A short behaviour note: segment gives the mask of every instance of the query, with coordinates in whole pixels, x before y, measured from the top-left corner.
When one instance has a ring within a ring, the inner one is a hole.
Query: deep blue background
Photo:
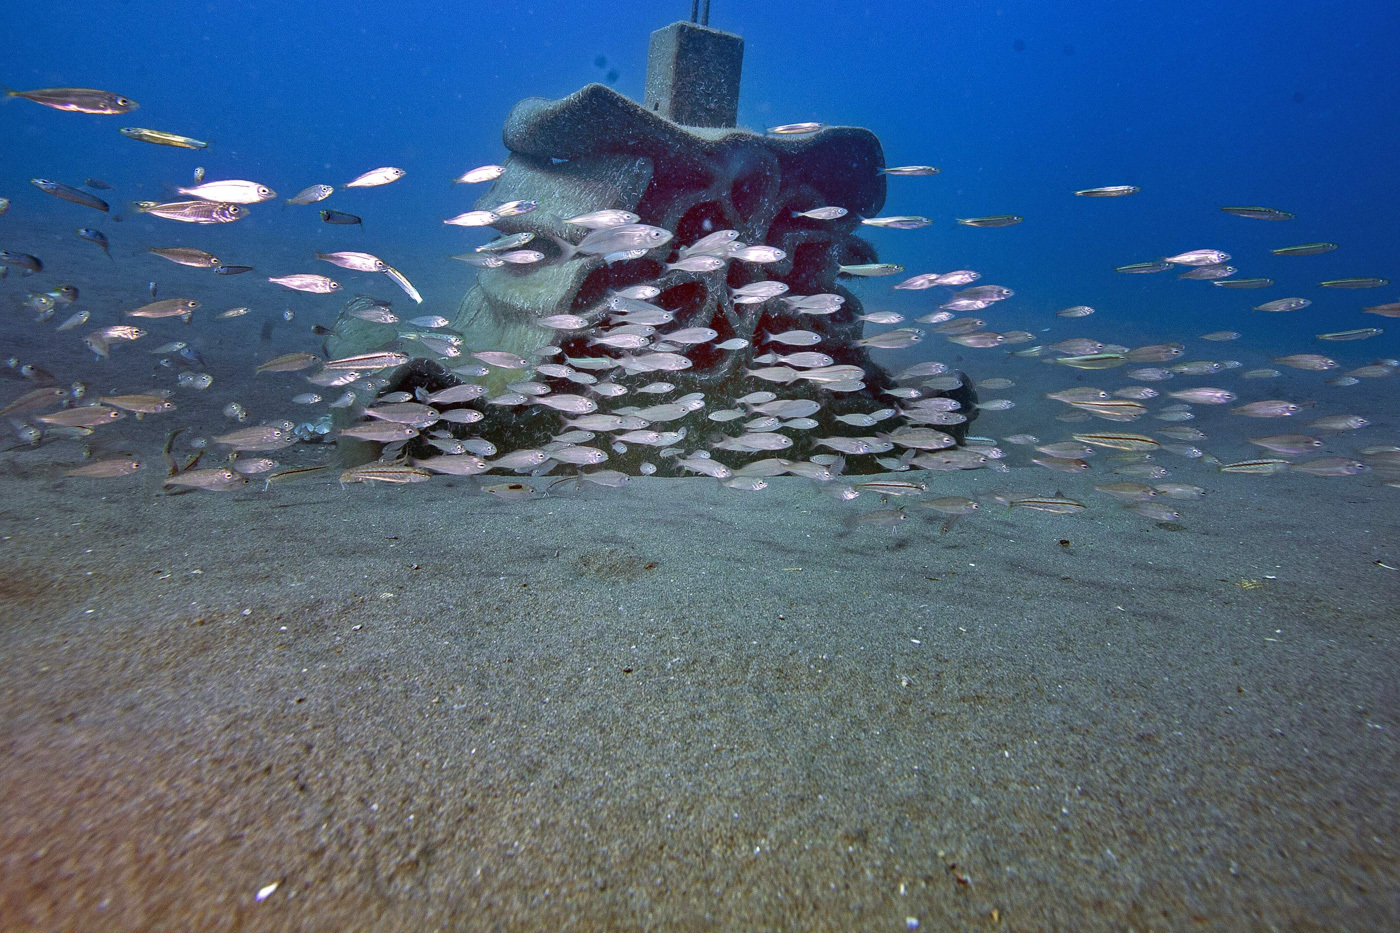
[[[924,213],[939,221],[926,231],[875,233],[882,255],[919,271],[972,267],[1019,292],[992,323],[1003,330],[1019,326],[1017,310],[1044,312],[1079,302],[1102,308],[1092,325],[1049,320],[1059,334],[1095,332],[1136,324],[1163,336],[1218,326],[1258,329],[1257,301],[1299,293],[1318,302],[1308,311],[1266,319],[1275,334],[1387,323],[1356,309],[1400,297],[1400,289],[1329,293],[1314,282],[1344,274],[1400,278],[1395,221],[1400,200],[1400,88],[1394,54],[1400,7],[1390,2],[1233,2],[1195,5],[1126,2],[877,3],[714,0],[712,25],[742,33],[747,44],[740,123],[754,128],[804,119],[869,126],[882,138],[890,163],[930,162],[944,169],[935,179],[892,179],[887,213]],[[203,164],[211,177],[251,178],[272,185],[284,199],[312,182],[342,183],[367,168],[397,164],[409,174],[390,188],[336,194],[326,205],[366,216],[365,245],[435,264],[485,235],[443,227],[441,219],[467,208],[483,189],[448,184],[463,169],[504,158],[499,128],[514,102],[525,96],[560,97],[603,75],[597,55],[619,71],[618,90],[641,97],[649,31],[689,15],[686,1],[344,4],[288,1],[277,3],[10,3],[0,10],[6,53],[0,83],[22,88],[67,84],[108,88],[138,99],[142,109],[124,118],[62,114],[17,99],[0,106],[0,193],[14,198],[12,213],[70,211],[75,226],[97,216],[53,201],[26,184],[36,174],[77,184],[94,174],[120,186],[120,198],[153,197]],[[1274,276],[1281,285],[1267,291],[1235,292],[1164,276],[1116,276],[1111,267],[1205,245],[1229,250],[1244,273]],[[238,236],[344,244],[307,209],[270,207],[238,226]],[[149,126],[213,141],[203,154],[150,146],[117,135],[122,125]],[[1294,211],[1298,220],[1274,224],[1223,215],[1220,205],[1258,203]],[[1272,258],[1267,249],[1317,239],[1339,241],[1342,250],[1309,260]],[[1004,212],[1026,216],[1019,227],[983,231],[954,225],[952,217]],[[1072,198],[1072,189],[1107,184],[1140,184],[1142,194],[1114,201]],[[1394,333],[1366,346],[1395,356]]]

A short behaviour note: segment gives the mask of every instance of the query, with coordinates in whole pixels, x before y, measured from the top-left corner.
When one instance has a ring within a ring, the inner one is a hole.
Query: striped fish
[[[324,472],[329,468],[325,465],[316,465],[290,468],[268,474],[264,481],[264,492],[268,489],[272,483],[295,479]]]
[[[1072,434],[1074,439],[1087,444],[1131,451],[1155,449],[1161,447],[1160,442],[1152,438],[1141,434],[1110,432]]]
[[[1067,497],[1058,496],[1036,496],[1011,499],[1010,507],[1015,508],[1019,507],[1048,512],[1055,514],[1069,514],[1083,511],[1087,506],[1083,503]]]
[[[340,476],[340,484],[374,481],[400,484],[422,482],[431,478],[433,474],[429,471],[418,467],[405,464],[385,463],[371,463],[345,470]]]
[[[1096,353],[1080,355],[1059,357],[1054,361],[1060,364],[1083,370],[1098,370],[1116,367],[1124,364],[1129,360],[1126,355],[1118,353]]]
[[[1147,407],[1138,402],[1127,399],[1105,399],[1103,400],[1076,400],[1068,402],[1071,406],[1092,412],[1135,417],[1142,415],[1148,411]]]
[[[886,495],[919,495],[927,490],[927,484],[890,480],[874,481],[855,484],[855,488],[865,491]]]
[[[395,352],[381,351],[352,356],[328,361],[322,365],[324,369],[335,370],[377,370],[404,365],[410,360],[406,354]]]
[[[1223,472],[1259,475],[1270,475],[1289,470],[1290,464],[1287,460],[1265,458],[1240,461],[1221,465],[1218,469]]]

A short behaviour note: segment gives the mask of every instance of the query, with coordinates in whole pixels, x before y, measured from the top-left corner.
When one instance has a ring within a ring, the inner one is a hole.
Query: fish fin
[[[833,477],[841,475],[845,468],[846,464],[846,460],[844,456],[837,456],[829,468]]]
[[[560,238],[550,234],[546,234],[547,238],[551,240],[561,251],[560,262],[566,262],[574,258],[578,251],[577,247]]]

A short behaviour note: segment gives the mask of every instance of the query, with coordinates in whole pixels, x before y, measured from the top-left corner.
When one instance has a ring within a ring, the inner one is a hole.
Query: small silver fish
[[[913,215],[900,215],[896,216],[864,218],[860,221],[862,225],[888,229],[907,230],[921,229],[934,223],[930,218]]]
[[[401,179],[405,174],[404,170],[393,167],[382,167],[363,173],[343,186],[347,188],[382,186]]]
[[[671,232],[658,227],[644,224],[626,224],[592,231],[576,247],[560,242],[566,260],[577,254],[596,256],[638,249],[648,250],[668,243],[674,237]]]
[[[1227,206],[1220,209],[1224,212],[1229,213],[1237,216],[1274,221],[1293,220],[1295,216],[1288,212],[1266,207],[1250,206]]]
[[[1116,186],[1105,186],[1078,190],[1074,192],[1075,196],[1095,198],[1122,197],[1140,192],[1140,187],[1131,185],[1120,185]]]
[[[905,271],[902,265],[891,263],[869,263],[854,265],[839,265],[839,272],[848,275],[863,277],[878,277],[898,274]]]
[[[295,274],[279,277],[268,277],[269,282],[280,285],[291,290],[317,294],[327,294],[337,291],[341,286],[336,282],[324,276],[313,274]]]
[[[474,252],[481,253],[503,252],[517,249],[531,242],[536,237],[533,232],[527,231],[499,238],[481,246],[475,248]]]
[[[30,181],[34,186],[47,193],[64,200],[104,212],[109,212],[109,205],[104,201],[77,188],[58,182],[40,178],[35,178]]]
[[[991,228],[1008,226],[1021,223],[1024,218],[1018,215],[992,215],[983,217],[969,218],[956,218],[957,223],[962,225],[983,228]]]
[[[204,183],[193,187],[176,188],[178,193],[206,201],[241,205],[254,204],[269,200],[276,196],[276,192],[266,186],[254,182],[242,180],[222,180]]]
[[[499,215],[490,210],[473,210],[454,216],[443,221],[444,224],[469,227],[476,226],[488,226],[500,219]]]
[[[333,185],[317,184],[310,186],[288,199],[287,203],[297,205],[305,205],[319,202],[330,196],[334,191]]]
[[[1176,265],[1202,266],[1207,265],[1218,265],[1226,262],[1230,259],[1230,255],[1219,250],[1209,249],[1199,249],[1188,251],[1167,257],[1162,261]]]
[[[881,169],[880,173],[888,175],[912,177],[925,177],[940,173],[940,168],[929,165],[908,165],[904,166],[889,167]]]
[[[585,227],[591,229],[599,229],[637,223],[640,219],[637,214],[624,210],[610,210],[595,211],[570,218],[564,222],[569,225]]]
[[[161,218],[187,223],[206,224],[226,223],[238,220],[248,215],[246,208],[234,203],[197,200],[160,203],[156,202],[137,202],[136,209],[142,213],[148,213]]]
[[[315,253],[316,258],[353,271],[370,272],[382,272],[387,268],[387,264],[381,259],[368,253],[352,251],[342,251],[331,253]]]
[[[112,92],[86,88],[61,87],[24,91],[6,90],[6,97],[20,97],[53,109],[62,111],[104,115],[116,115],[128,113],[138,108],[138,103],[126,97]]]
[[[472,184],[495,180],[501,176],[505,170],[503,166],[491,164],[478,167],[468,171],[453,181],[458,184]]]

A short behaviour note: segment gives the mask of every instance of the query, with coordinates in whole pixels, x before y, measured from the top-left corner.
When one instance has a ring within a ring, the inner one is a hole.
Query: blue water
[[[885,212],[927,214],[941,221],[925,231],[875,234],[887,258],[930,269],[969,267],[1016,288],[1020,303],[1038,310],[1085,302],[1163,326],[1240,326],[1255,295],[1155,277],[1114,276],[1112,266],[1199,246],[1218,246],[1234,254],[1243,274],[1276,277],[1270,296],[1305,294],[1316,302],[1308,312],[1267,326],[1298,335],[1358,324],[1356,292],[1321,292],[1310,284],[1327,277],[1394,273],[1398,262],[1393,206],[1400,198],[1392,157],[1400,141],[1400,92],[1391,57],[1400,15],[1389,3],[1238,2],[1169,9],[1147,2],[904,4],[818,2],[744,3],[716,0],[711,24],[744,35],[746,52],[740,123],[753,128],[804,119],[867,126],[880,136],[891,164],[928,161],[944,169],[939,178],[894,180]],[[154,3],[120,3],[97,13],[80,3],[7,4],[0,16],[8,41],[3,82],[14,87],[81,85],[115,89],[142,103],[130,118],[59,114],[16,100],[0,109],[0,182],[18,214],[64,210],[85,224],[89,213],[61,207],[24,183],[36,175],[76,184],[93,175],[152,197],[202,164],[211,177],[255,177],[287,196],[316,181],[337,184],[379,164],[403,166],[409,175],[388,190],[341,193],[327,205],[363,214],[372,240],[439,257],[483,238],[439,224],[480,193],[446,183],[468,167],[503,158],[499,127],[518,98],[560,97],[616,68],[618,91],[641,98],[648,32],[689,13],[686,2],[553,3],[473,5],[409,2],[349,13],[330,3],[210,3],[185,11]],[[241,226],[240,235],[304,239],[319,246],[334,238],[309,211],[262,210]],[[120,138],[117,125],[149,126],[213,141],[207,154],[164,149]],[[1234,203],[1275,205],[1299,215],[1292,223],[1273,224],[1223,216],[1217,207]],[[1319,239],[1343,243],[1334,254],[1302,260],[1272,257],[1267,248]],[[1068,198],[1073,189],[1104,184],[1140,184],[1143,193],[1117,202]],[[1016,229],[956,228],[947,218],[1004,212],[1029,218]]]

